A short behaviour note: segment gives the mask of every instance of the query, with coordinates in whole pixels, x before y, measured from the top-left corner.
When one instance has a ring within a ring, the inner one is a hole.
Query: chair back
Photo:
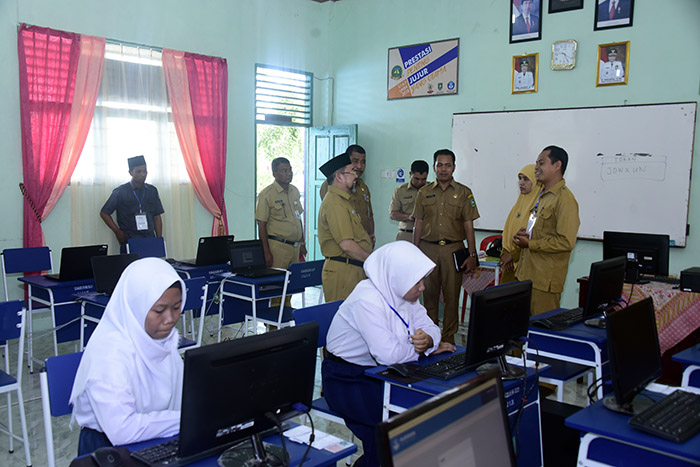
[[[139,255],[139,258],[153,257],[162,258],[166,258],[167,254],[165,241],[163,237],[147,237],[145,238],[130,238],[127,242],[127,253],[135,253]]]
[[[47,246],[41,247],[19,248],[4,249],[1,255],[2,259],[2,272],[5,295],[5,300],[9,301],[9,296],[7,288],[7,275],[12,274],[47,271],[53,271],[51,251]]]
[[[322,271],[325,260],[315,260],[317,261],[299,262],[290,264],[288,268],[290,274],[290,278],[287,290],[287,295],[304,292],[305,288],[322,285]]]
[[[69,401],[73,386],[74,381],[83,353],[80,352],[46,358],[45,363],[45,368],[48,386],[50,412],[52,416],[56,417],[65,415],[71,413],[72,409]]]
[[[341,299],[337,301],[331,302],[309,307],[294,310],[293,312],[294,320],[296,325],[314,321],[319,324],[318,347],[324,347],[326,344],[326,339],[329,328],[335,314],[340,306],[343,302]]]
[[[206,303],[206,296],[204,292],[204,288],[206,284],[206,277],[192,277],[194,278],[184,279],[187,294],[185,303],[183,308],[183,312],[189,310],[198,310],[203,308]]]
[[[24,313],[23,306],[23,302],[20,300],[14,300],[16,301],[0,302],[0,342],[18,339],[23,336]]]

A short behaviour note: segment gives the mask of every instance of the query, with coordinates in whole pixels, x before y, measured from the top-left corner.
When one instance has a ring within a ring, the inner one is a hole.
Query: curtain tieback
[[[41,217],[34,203],[28,194],[25,185],[21,182],[20,181],[19,186],[20,190],[24,197],[25,198],[32,209],[39,223],[43,222],[42,221]]]

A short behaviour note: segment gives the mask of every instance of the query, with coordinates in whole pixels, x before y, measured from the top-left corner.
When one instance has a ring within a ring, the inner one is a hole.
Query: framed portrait
[[[529,93],[537,92],[538,78],[538,53],[528,54],[513,56],[512,71],[512,94]]]
[[[549,0],[549,14],[572,10],[583,9],[583,0]]]
[[[594,30],[624,27],[628,27],[632,26],[634,0],[596,0],[597,4],[595,9]]]
[[[387,100],[407,98],[446,95],[458,94],[459,47],[459,38],[397,47],[388,49],[387,94]]]
[[[622,85],[627,85],[629,74],[628,69],[629,61],[630,41],[604,44],[598,45],[598,64],[596,86]]]
[[[537,40],[541,39],[541,26],[542,0],[511,0],[510,35],[510,43]]]

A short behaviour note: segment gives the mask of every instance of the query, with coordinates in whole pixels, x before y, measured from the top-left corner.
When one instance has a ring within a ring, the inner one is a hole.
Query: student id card
[[[147,215],[145,214],[135,214],[135,219],[137,230],[141,231],[144,230],[148,230],[148,224]]]

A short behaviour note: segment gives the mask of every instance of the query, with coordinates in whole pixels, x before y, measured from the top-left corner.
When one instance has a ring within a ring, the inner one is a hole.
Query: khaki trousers
[[[324,265],[322,272],[322,282],[324,297],[326,302],[330,302],[338,300],[345,300],[360,281],[366,278],[362,267],[326,259]]]

